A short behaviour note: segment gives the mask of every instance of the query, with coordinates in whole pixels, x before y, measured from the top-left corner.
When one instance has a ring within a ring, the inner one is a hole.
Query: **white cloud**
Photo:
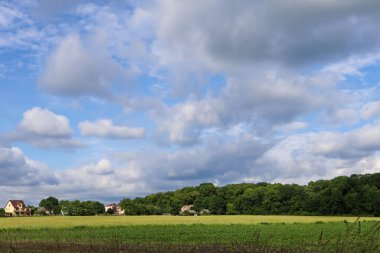
[[[164,111],[159,110],[154,112],[155,116],[159,122],[159,129],[157,134],[160,141],[179,144],[182,145],[190,145],[196,143],[203,129],[219,125],[221,113],[219,110],[220,102],[218,99],[204,99],[206,100],[195,101],[191,100],[177,105],[173,107],[169,107]]]
[[[56,114],[47,109],[43,109],[39,107],[35,107],[29,110],[28,110],[23,113],[23,118],[14,132],[6,133],[6,138],[11,141],[21,141],[28,142],[35,146],[44,148],[51,147],[79,147],[81,144],[77,141],[72,139],[72,131],[69,125],[69,120],[65,116]]]
[[[367,125],[362,127],[345,133],[335,132],[322,132],[291,135],[279,142],[255,162],[254,168],[262,168],[265,173],[258,173],[253,168],[251,174],[255,176],[260,175],[262,180],[275,181],[299,182],[304,183],[312,179],[325,178],[332,178],[336,176],[353,174],[372,173],[379,170],[379,165],[373,161],[378,161],[378,150],[380,150],[380,144],[376,141],[380,136],[380,125]],[[362,164],[366,164],[366,166],[359,166]]]
[[[24,17],[23,13],[22,13],[18,10],[6,4],[2,3],[1,5],[0,3],[0,27],[5,28],[10,27],[13,22],[15,19],[19,19]]]
[[[157,20],[158,48],[163,63],[179,64],[183,67],[192,65],[185,62],[189,59],[195,60],[204,66],[215,69],[236,67],[240,68],[245,65],[280,64],[299,67],[311,64],[322,64],[338,61],[353,55],[367,53],[379,48],[380,38],[376,32],[380,20],[375,10],[380,6],[376,1],[346,1],[343,5],[333,1],[313,1],[301,2],[294,0],[279,3],[275,1],[268,1],[261,3],[254,1],[236,1],[232,3],[228,1],[206,1],[195,4],[190,1],[175,1],[169,0],[160,2]],[[293,12],[300,13],[295,18]],[[224,25],[219,25],[222,19]],[[368,39],[363,40],[363,36]]]
[[[50,184],[57,185],[57,180],[53,173],[47,168],[47,165],[28,159],[19,148],[13,147],[9,148],[5,147],[0,147],[0,172],[2,176],[0,178],[0,185],[13,187],[18,186],[32,186],[32,187],[40,185]]]
[[[91,199],[103,201],[117,201],[126,196],[135,196],[141,194],[147,194],[149,187],[146,183],[145,178],[141,178],[139,168],[135,166],[131,166],[129,162],[115,166],[107,159],[102,159],[96,163],[85,165],[81,167],[76,167],[57,172],[56,175],[60,182],[59,186],[54,189],[50,189],[60,198],[69,199]]]
[[[321,120],[326,124],[329,124],[338,126],[344,124],[348,126],[357,123],[360,119],[360,114],[357,109],[351,108],[332,108],[332,110],[328,111],[323,115]]]
[[[103,104],[102,115],[109,115],[109,102],[121,103],[134,115],[140,113],[142,124],[146,123],[145,112],[150,116],[149,126],[156,127],[155,136],[161,143],[182,145],[187,147],[158,147],[151,142],[139,151],[129,151],[124,161],[115,161],[106,154],[111,149],[117,153],[122,147],[116,143],[111,147],[99,145],[87,148],[94,161],[54,173],[60,183],[58,187],[47,184],[34,188],[46,193],[51,192],[62,198],[102,198],[106,196],[134,195],[208,181],[227,183],[251,179],[263,181],[306,182],[311,179],[328,178],[338,175],[379,171],[379,124],[380,106],[376,92],[365,94],[367,88],[352,87],[352,80],[368,87],[366,73],[372,71],[363,68],[378,64],[380,47],[378,2],[370,0],[356,1],[284,1],[222,1],[212,0],[200,2],[163,0],[143,3],[139,2],[127,8],[118,8],[118,4],[81,3],[72,8],[61,1],[45,5],[43,12],[54,14],[54,22],[44,27],[43,22],[36,25],[30,17],[11,4],[0,3],[0,46],[38,51],[40,60],[49,54],[37,86],[42,90],[59,96],[91,96],[91,103],[100,98]],[[77,146],[69,120],[64,116],[37,107],[27,111],[15,131],[7,135],[11,141],[24,141],[39,147]],[[145,128],[116,125],[114,118],[94,121],[85,121],[77,124],[83,136],[119,139],[144,138]],[[9,155],[2,157],[3,164],[11,160],[25,170],[45,167],[25,158],[26,165],[17,156],[17,151],[7,151]],[[131,73],[142,76],[133,88],[125,91]],[[373,123],[345,132],[326,130],[332,127],[347,129],[363,125],[363,119]],[[10,73],[8,63],[0,63],[0,72],[5,76]],[[70,9],[72,18],[68,20],[59,15]],[[89,108],[84,102],[81,109],[85,114]],[[31,189],[25,184],[23,192]]]
[[[379,172],[380,166],[380,159],[377,151],[380,147],[376,142],[379,132],[379,125],[369,125],[346,133],[332,132],[308,133],[291,135],[277,142],[270,143],[266,140],[255,137],[244,132],[233,137],[232,141],[221,138],[209,138],[207,144],[196,148],[171,151],[163,151],[145,150],[111,154],[112,159],[104,158],[94,163],[55,172],[53,176],[57,181],[54,187],[48,184],[32,187],[43,195],[52,194],[62,199],[94,199],[106,201],[109,197],[115,199],[125,196],[139,196],[152,192],[172,189],[188,185],[194,185],[208,181],[214,181],[223,184],[246,181],[261,181],[291,183],[306,183],[310,180],[325,178],[330,178],[341,175]],[[10,161],[9,156],[4,151],[0,155],[0,161]],[[13,168],[23,168],[20,162],[13,162]],[[37,167],[38,162],[28,162],[32,168]],[[16,158],[20,151],[13,152]],[[30,188],[24,187],[25,191]],[[12,159],[18,161],[21,159]]]
[[[44,109],[37,107],[32,108],[23,113],[23,117],[22,121],[18,124],[17,130],[29,134],[39,136],[64,137],[67,137],[71,135],[72,131],[70,128],[68,119],[62,115],[58,115],[46,109]]]
[[[380,124],[369,124],[357,129],[345,133],[335,132],[310,133],[307,135],[311,138],[307,140],[310,142],[309,147],[304,151],[329,157],[336,157],[344,159],[351,159],[356,160],[359,158],[369,156],[380,149],[380,144],[376,141],[380,136]]]
[[[7,2],[2,1],[0,4],[0,47],[3,50],[11,49],[28,50],[29,52],[28,56],[23,55],[18,57],[18,61],[29,61],[31,58],[38,61],[38,58],[47,47],[55,33],[48,29],[38,27],[34,21],[23,8],[23,4],[12,2],[13,1]],[[36,64],[36,63],[30,60],[30,64]],[[11,64],[11,62],[7,62],[7,67]]]
[[[98,120],[94,122],[86,121],[79,123],[79,127],[82,135],[88,136],[92,136],[106,138],[124,139],[141,138],[145,136],[145,130],[142,128],[133,128],[126,126],[114,126],[112,120],[106,119],[101,119],[103,120]]]
[[[63,39],[47,61],[45,70],[38,82],[38,86],[43,90],[54,94],[72,96],[77,96],[94,95],[102,97],[106,97],[110,95],[109,90],[114,83],[125,79],[127,75],[123,68],[107,54],[105,47],[102,41],[101,34],[97,37],[91,38],[85,42],[81,40],[79,34],[71,34]]]
[[[207,145],[190,149],[184,149],[173,151],[156,150],[118,153],[114,155],[115,159],[121,164],[125,163],[132,164],[134,168],[139,168],[141,175],[138,181],[144,182],[150,191],[163,191],[179,187],[197,184],[208,181],[217,181],[223,184],[234,182],[239,182],[243,175],[250,171],[255,161],[266,151],[271,147],[271,143],[264,143],[250,135],[244,134],[239,136],[235,136],[232,141],[228,141],[217,138],[209,138]],[[148,155],[149,159],[145,159]]]
[[[114,170],[112,169],[112,165],[110,161],[106,159],[101,159],[98,163],[85,166],[86,171],[91,174],[101,175],[105,175],[114,173]]]
[[[0,147],[0,171],[2,175],[0,179],[0,202],[4,202],[11,198],[24,199],[27,203],[36,205],[41,199],[50,196],[54,196],[60,199],[72,199],[110,201],[117,201],[126,196],[134,196],[148,193],[149,186],[146,185],[139,168],[133,161],[119,165],[115,168],[108,159],[102,159],[95,163],[88,164],[81,167],[75,167],[59,171],[55,171],[49,168],[46,164],[28,159],[19,148],[12,148]]]
[[[361,117],[366,120],[380,116],[380,101],[373,101],[364,105],[361,110]]]
[[[155,109],[151,110],[151,115],[158,123],[158,135],[161,141],[165,140],[168,142],[183,145],[192,145],[197,143],[203,131],[214,128],[225,129],[233,125],[240,124],[246,124],[251,125],[257,129],[266,131],[276,125],[285,124],[290,123],[298,117],[306,114],[323,106],[330,97],[318,94],[319,88],[314,86],[306,87],[308,78],[292,78],[286,79],[287,75],[274,75],[258,76],[253,80],[246,76],[235,79],[231,79],[221,91],[219,96],[196,99],[190,99],[184,102],[180,102],[174,106]]]
[[[307,128],[309,125],[307,122],[295,121],[289,123],[275,126],[273,128],[274,131],[278,131],[287,133],[292,132],[298,130]]]

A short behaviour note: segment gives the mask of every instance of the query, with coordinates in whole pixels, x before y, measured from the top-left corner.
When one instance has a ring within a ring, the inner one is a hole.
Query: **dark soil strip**
[[[302,250],[298,250],[282,248],[271,248],[263,246],[247,245],[200,245],[180,245],[174,244],[170,245],[166,244],[128,244],[118,245],[117,243],[108,245],[82,244],[60,243],[22,242],[12,243],[6,242],[0,242],[0,252],[24,253],[29,252],[33,253],[60,252],[78,252],[82,253],[103,252],[147,253],[174,253],[178,252],[185,253],[223,253],[227,252],[236,253],[291,253],[306,252]]]

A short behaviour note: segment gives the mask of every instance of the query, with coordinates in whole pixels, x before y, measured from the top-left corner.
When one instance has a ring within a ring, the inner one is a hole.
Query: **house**
[[[111,212],[116,215],[120,215],[124,214],[124,210],[122,210],[120,206],[118,204],[114,203],[111,203],[105,206],[105,211],[106,213]]]
[[[4,208],[5,212],[6,215],[13,216],[31,216],[31,209],[26,206],[23,200],[9,200]]]
[[[182,213],[186,211],[190,211],[192,209],[193,205],[185,205],[181,207],[180,213]]]
[[[181,207],[180,212],[181,215],[184,215],[197,216],[197,212],[191,208],[193,208],[193,205],[185,205]]]

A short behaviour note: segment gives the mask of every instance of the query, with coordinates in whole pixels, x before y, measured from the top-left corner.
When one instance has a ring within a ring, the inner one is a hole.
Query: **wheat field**
[[[256,215],[245,215],[229,216],[224,216],[140,216],[50,216],[28,217],[18,217],[0,218],[0,228],[64,228],[80,226],[117,226],[140,225],[168,225],[183,224],[187,225],[194,224],[203,224],[207,225],[214,224],[246,224],[273,223],[312,223],[320,221],[323,222],[334,222],[345,221],[353,222],[359,217],[325,216],[292,216]],[[380,221],[380,217],[361,217],[360,221],[368,220]]]

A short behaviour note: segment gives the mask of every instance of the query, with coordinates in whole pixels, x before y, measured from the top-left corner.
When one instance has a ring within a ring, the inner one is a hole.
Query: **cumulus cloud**
[[[359,158],[369,156],[380,149],[380,145],[376,141],[380,134],[380,124],[369,124],[357,129],[345,133],[337,132],[328,132],[328,131],[317,133],[310,133],[305,136],[310,146],[304,151],[313,154],[322,155],[328,157],[334,157],[344,159],[351,159],[356,160]]]
[[[79,127],[81,131],[82,135],[88,136],[92,136],[106,138],[125,139],[142,138],[145,134],[145,130],[142,128],[133,128],[126,126],[114,126],[112,120],[106,119],[101,119],[103,120],[98,120],[94,122],[86,121],[79,123]]]
[[[52,195],[60,199],[72,199],[107,201],[117,201],[126,196],[134,196],[146,194],[150,188],[146,185],[139,168],[133,161],[123,165],[119,164],[115,169],[109,159],[102,159],[95,163],[92,163],[79,167],[68,168],[60,171],[55,171],[39,161],[34,161],[27,158],[19,148],[12,148],[0,147],[0,171],[3,176],[0,179],[0,201],[4,202],[13,198],[26,200],[30,204],[37,204],[41,199]]]
[[[299,121],[293,121],[293,122],[285,124],[275,126],[273,129],[275,131],[283,132],[286,133],[290,133],[294,131],[307,128],[309,125],[308,123]]]
[[[124,83],[130,71],[143,77],[135,82],[143,84],[135,90],[128,90],[128,97],[111,100],[128,107],[130,113],[141,112],[141,122],[151,124],[158,143],[181,145],[164,147],[150,143],[142,149],[112,155],[108,154],[110,147],[88,147],[94,161],[53,173],[59,181],[59,187],[44,184],[39,186],[40,192],[56,194],[60,198],[106,199],[104,196],[134,196],[208,181],[224,183],[247,181],[295,182],[304,183],[312,179],[326,178],[353,173],[375,172],[380,170],[379,145],[376,141],[380,138],[378,92],[365,88],[373,84],[371,78],[366,79],[366,66],[373,66],[379,62],[380,36],[377,31],[380,25],[379,2],[372,0],[339,2],[335,1],[233,1],[221,1],[213,0],[200,2],[163,0],[140,4],[124,9],[104,4],[84,3],[77,5],[73,13],[75,26],[68,21],[50,28],[52,39],[42,52],[50,51],[51,45],[59,42],[47,58],[45,67],[38,81],[38,87],[48,93],[67,96],[95,96],[103,98],[111,98],[122,89],[116,83]],[[27,111],[14,132],[8,135],[12,141],[25,141],[39,147],[77,146],[68,118],[37,107]],[[46,41],[44,35],[19,11],[8,4],[0,3],[0,27],[30,27],[29,33],[9,33],[1,31],[0,46],[21,45],[26,48],[29,41]],[[114,118],[80,122],[78,126],[83,136],[118,139],[144,138],[145,128],[116,125]],[[6,161],[12,160],[25,170],[45,167],[29,160],[16,159],[18,151],[3,152],[3,168],[9,168]],[[45,7],[49,13],[67,5],[60,1]],[[112,147],[114,153],[121,152],[117,145]],[[351,87],[358,78],[361,86]],[[78,33],[66,33],[74,27]]]
[[[373,118],[378,118],[376,117],[380,116],[380,101],[373,101],[364,105],[361,110],[361,116],[362,118],[367,120]]]
[[[274,129],[278,126],[289,124],[303,116],[314,114],[326,125],[355,124],[360,118],[360,114],[355,108],[351,108],[354,97],[340,89],[337,84],[346,80],[347,76],[364,76],[360,69],[379,61],[380,37],[376,35],[371,41],[361,40],[363,33],[371,37],[376,29],[375,24],[380,23],[378,16],[369,10],[379,5],[372,1],[357,3],[349,0],[344,6],[333,3],[329,4],[323,2],[301,3],[294,1],[278,4],[271,1],[263,3],[239,1],[233,4],[227,2],[209,1],[190,7],[193,3],[168,1],[157,4],[160,11],[156,16],[157,37],[155,41],[154,48],[160,67],[169,72],[168,80],[172,81],[171,89],[175,90],[182,80],[170,79],[170,72],[176,73],[181,77],[188,80],[180,87],[186,92],[190,87],[205,83],[206,87],[197,87],[197,91],[209,88],[210,92],[205,95],[192,91],[186,100],[164,108],[152,110],[151,114],[158,125],[157,135],[161,141],[183,145],[193,145],[199,143],[201,134],[213,128],[223,129],[241,123],[250,125],[257,130]],[[208,77],[218,73],[226,78],[225,85],[216,90],[207,86],[207,79],[197,78],[197,74]],[[302,13],[296,17],[291,14],[293,9]],[[223,25],[219,25],[219,20],[223,20]]]
[[[259,159],[255,163],[254,168],[263,168],[264,173],[258,173],[253,169],[251,175],[260,175],[261,179],[271,181],[275,180],[282,181],[286,180],[289,181],[305,183],[312,178],[316,179],[321,178],[330,178],[341,175],[346,175],[354,173],[372,173],[379,170],[379,165],[374,161],[378,161],[378,152],[380,146],[375,140],[379,138],[380,128],[379,124],[371,124],[345,133],[328,131],[312,133],[290,135],[279,142]],[[360,166],[360,164],[366,164],[366,166]],[[373,165],[372,168],[369,164]]]
[[[48,171],[57,180],[55,185],[24,186],[24,193],[22,197],[38,202],[42,197],[53,195],[61,199],[93,199],[103,201],[117,201],[126,196],[130,197],[141,196],[155,191],[170,190],[187,185],[193,185],[212,180],[216,182],[227,183],[238,181],[242,175],[249,171],[256,160],[272,145],[264,144],[248,135],[240,135],[232,144],[221,140],[213,142],[207,147],[200,147],[194,150],[185,150],[172,152],[166,151],[135,151],[110,154],[111,158],[104,158],[99,161],[58,171]],[[1,186],[4,192],[9,192],[9,187]],[[28,193],[32,187],[37,194]],[[151,159],[145,159],[148,154]],[[0,195],[5,199],[9,197]]]
[[[257,130],[270,128],[273,126],[289,123],[294,120],[299,116],[304,115],[318,108],[325,103],[329,96],[323,96],[314,91],[319,90],[317,86],[306,87],[305,80],[301,78],[297,78],[286,80],[284,76],[270,75],[261,77],[259,76],[254,80],[243,78],[235,79],[231,79],[218,96],[199,99],[189,99],[189,100],[170,107],[154,109],[152,111],[152,115],[159,125],[158,134],[162,140],[166,137],[167,142],[183,145],[191,145],[197,143],[203,131],[213,128],[225,129],[239,123],[254,124]]]
[[[107,201],[117,201],[126,196],[135,196],[147,194],[151,188],[142,177],[142,173],[137,165],[132,161],[127,163],[127,165],[119,165],[114,169],[112,163],[107,159],[102,159],[96,163],[87,164],[81,167],[74,167],[59,171],[50,170],[47,165],[37,161],[29,160],[19,148],[6,148],[0,147],[0,171],[3,175],[0,179],[0,201],[4,202],[13,198],[26,200],[28,204],[32,204],[36,205],[41,199],[47,196],[52,195],[60,199],[72,199]]]
[[[97,162],[52,173],[58,184],[54,186],[46,184],[34,188],[45,194],[53,194],[60,198],[72,199],[80,197],[82,199],[95,199],[104,201],[120,199],[125,196],[138,196],[157,191],[170,190],[187,185],[196,185],[205,181],[223,184],[247,181],[259,181],[296,183],[306,183],[310,180],[322,178],[327,178],[354,173],[370,173],[377,172],[380,168],[380,159],[377,151],[380,147],[374,140],[379,132],[379,125],[368,125],[346,133],[330,132],[295,134],[276,141],[270,142],[242,132],[232,136],[230,140],[223,138],[210,138],[206,145],[191,149],[185,149],[173,151],[141,151],[119,152],[111,154],[111,158],[102,159]],[[14,168],[25,168],[23,160],[18,158],[20,151],[16,149],[11,156],[9,150],[0,153],[1,166],[8,169],[9,160],[13,160]],[[29,162],[31,168],[37,167],[37,162]]]
[[[243,175],[249,172],[256,160],[272,147],[273,143],[268,142],[264,143],[250,135],[243,134],[231,138],[234,140],[227,141],[223,139],[211,138],[207,145],[191,149],[187,149],[172,151],[167,151],[161,150],[157,151],[123,152],[114,154],[114,159],[121,163],[133,164],[135,168],[139,169],[141,176],[135,181],[143,181],[151,192],[168,190],[183,186],[194,185],[204,182],[217,182],[224,184],[234,182],[239,182]],[[145,158],[149,155],[149,159]]]
[[[195,148],[179,150],[172,152],[161,151],[149,154],[150,159],[145,159],[147,153],[130,153],[119,154],[118,158],[120,163],[133,161],[144,174],[139,179],[151,186],[151,190],[166,190],[161,185],[167,185],[173,188],[185,185],[194,185],[207,181],[218,182],[223,184],[246,181],[254,182],[265,181],[270,182],[299,183],[303,184],[316,179],[333,177],[343,175],[379,172],[380,167],[378,151],[380,147],[376,141],[380,132],[378,124],[370,124],[344,133],[333,131],[311,132],[291,134],[280,139],[267,139],[248,134],[242,130],[236,135],[217,137],[213,136],[208,138],[206,144]],[[158,171],[157,164],[161,164]],[[154,178],[154,182],[150,180]]]
[[[5,186],[13,186],[11,187],[20,186],[35,186],[48,184],[49,185],[57,185],[57,179],[53,173],[48,169],[46,165],[39,162],[28,159],[20,149],[15,147],[7,148],[9,147],[0,147],[0,171],[2,176],[0,178],[0,185]]]
[[[17,127],[15,131],[7,134],[6,138],[11,141],[23,141],[28,142],[35,146],[44,148],[51,147],[79,147],[81,144],[77,141],[72,139],[72,131],[69,125],[69,120],[65,116],[56,114],[46,109],[35,107],[28,110],[23,113],[23,118]]]
[[[184,83],[179,89],[186,91],[197,86],[196,90],[203,89],[202,85],[207,83],[207,78],[214,74],[221,74],[228,80],[234,80],[233,86],[227,82],[227,86],[219,96],[230,97],[223,101],[227,108],[234,108],[234,113],[252,116],[252,110],[264,119],[279,120],[274,124],[283,124],[288,122],[318,106],[332,106],[331,99],[338,100],[345,95],[334,86],[339,82],[343,82],[348,75],[362,75],[359,69],[374,63],[379,59],[380,37],[375,32],[380,21],[374,8],[378,8],[378,3],[371,1],[358,2],[348,1],[343,5],[332,2],[310,2],[288,1],[279,4],[269,0],[264,3],[240,1],[232,3],[225,1],[206,1],[195,6],[190,2],[168,1],[160,1],[156,24],[157,36],[154,47],[160,66],[170,73],[173,72],[184,80],[173,79],[172,90],[178,89],[177,85]],[[332,113],[324,120],[333,124],[346,122],[358,116],[348,109],[344,111],[328,108]],[[294,10],[300,14],[296,17],[292,14]],[[205,78],[192,78],[199,75]],[[330,99],[324,99],[327,94]],[[223,25],[218,24],[223,20]]]
[[[114,172],[113,168],[112,170],[112,165],[110,161],[106,159],[101,159],[98,163],[85,166],[87,172],[91,174],[104,175],[115,173]]]
[[[54,113],[46,109],[44,109],[37,107],[31,109],[24,112],[22,121],[18,124],[18,130],[27,133],[34,135],[42,136],[61,137],[66,137],[71,136],[72,132],[69,126],[69,122],[67,118],[61,115],[54,114]]]
[[[145,178],[142,177],[143,174],[138,167],[131,162],[125,162],[122,164],[113,165],[109,159],[102,159],[96,163],[87,164],[81,167],[74,167],[56,173],[57,178],[59,178],[60,186],[54,189],[50,189],[60,198],[69,199],[91,199],[103,201],[117,201],[126,196],[135,196],[145,194],[149,191],[150,187],[146,183]]]
[[[95,96],[106,97],[110,94],[109,90],[112,84],[126,78],[126,73],[121,66],[108,55],[102,43],[102,38],[96,37],[86,42],[82,41],[78,34],[70,34],[61,41],[58,46],[53,52],[47,61],[46,68],[38,82],[38,86],[43,90],[50,93],[59,95],[76,96],[97,95]]]
[[[158,36],[161,47],[164,62],[183,61],[188,57],[195,58],[210,67],[217,68],[235,65],[241,66],[246,64],[250,65],[272,63],[301,67],[310,64],[324,64],[328,62],[341,60],[353,54],[362,54],[379,48],[380,38],[376,32],[380,20],[375,10],[379,7],[379,3],[371,0],[365,1],[347,1],[343,4],[332,1],[316,1],[310,2],[288,1],[279,3],[275,1],[258,2],[236,1],[232,3],[228,1],[209,1],[195,4],[191,1],[181,2],[168,0],[159,5],[160,10],[157,24]],[[171,55],[167,52],[171,50],[175,53]],[[219,25],[222,19],[224,25]],[[292,15],[295,11],[298,15]]]
[[[222,106],[218,99],[206,99],[199,101],[188,101],[172,107],[168,107],[163,110],[153,110],[153,116],[157,118],[159,125],[157,136],[161,142],[166,142],[184,145],[189,145],[197,143],[203,129],[219,125],[221,115],[220,106]]]

